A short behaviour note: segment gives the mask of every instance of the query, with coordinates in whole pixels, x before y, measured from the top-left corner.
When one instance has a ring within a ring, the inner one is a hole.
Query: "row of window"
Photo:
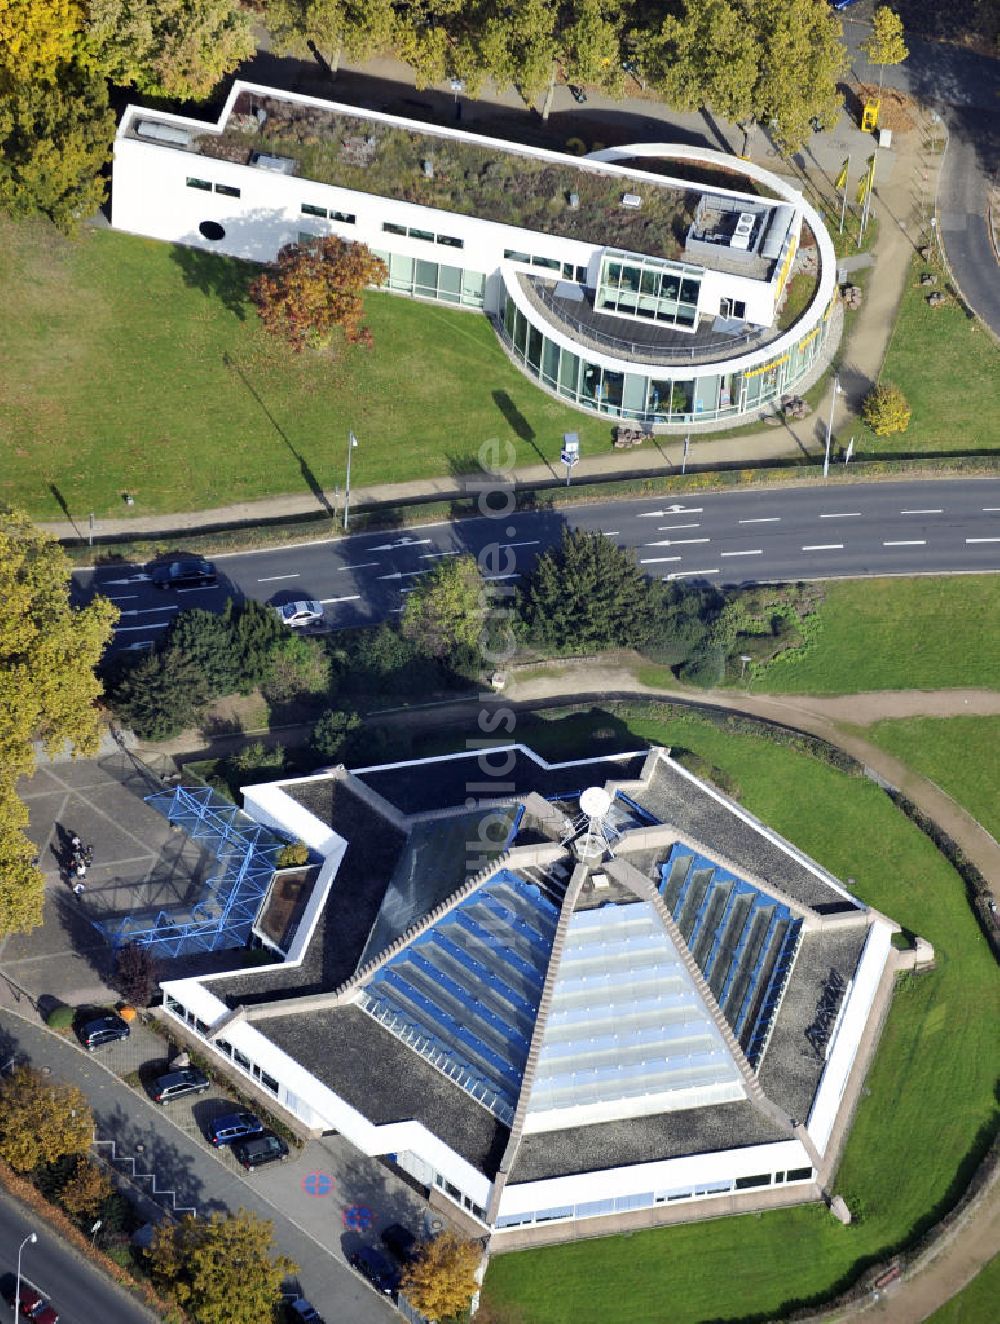
[[[437,235],[433,232],[414,227],[385,221],[382,225],[383,232],[395,235],[417,239],[427,242],[459,249],[464,248],[464,240],[456,237],[441,234]]]
[[[356,224],[356,214],[332,210],[304,202],[301,206],[301,214],[326,219],[345,224]]]
[[[238,187],[217,183],[193,177],[188,177],[186,181],[187,187],[202,191],[211,192],[214,187],[215,192],[225,196],[239,198],[242,192]]]
[[[573,1205],[559,1206],[523,1214],[502,1216],[497,1221],[497,1228],[540,1223],[563,1219],[573,1219],[622,1213],[668,1203],[728,1194],[734,1191],[787,1183],[812,1181],[814,1170],[810,1167],[781,1172],[753,1175],[736,1179],[705,1183],[688,1189],[668,1192],[652,1192],[608,1198]]]
[[[213,1047],[226,1056],[240,1069],[276,1097],[279,1097],[279,1082],[256,1063],[227,1041],[222,1038],[210,1041]],[[177,999],[168,994],[165,999],[165,1007],[202,1038],[207,1040],[210,1027]]]
[[[449,1196],[452,1200],[461,1205],[481,1221],[485,1221],[485,1210],[443,1177],[441,1173],[435,1173],[435,1186]]]
[[[390,273],[384,287],[396,292],[473,308],[483,308],[486,279],[485,274],[433,261],[375,250],[375,255],[386,262]]]
[[[504,249],[504,255],[505,259],[518,262],[538,268],[559,272],[564,279],[575,280],[580,284],[585,284],[587,276],[587,266],[576,266],[572,263],[560,261],[556,259],[535,256],[512,249]]]

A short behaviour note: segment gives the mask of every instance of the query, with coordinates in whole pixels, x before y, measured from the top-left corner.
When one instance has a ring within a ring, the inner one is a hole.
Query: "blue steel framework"
[[[153,921],[132,914],[95,924],[115,949],[131,942],[153,948],[160,954],[169,957],[243,946],[249,940],[251,929],[276,868],[276,858],[285,843],[208,787],[192,788],[178,787],[146,796],[146,801],[191,837],[215,853],[222,871],[205,883],[202,897],[195,904],[160,910]]]

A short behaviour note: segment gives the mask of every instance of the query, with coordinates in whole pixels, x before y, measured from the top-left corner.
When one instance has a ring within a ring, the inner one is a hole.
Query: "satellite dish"
[[[592,786],[585,789],[580,797],[580,810],[591,819],[602,819],[608,812],[612,803],[612,796],[601,786]]]

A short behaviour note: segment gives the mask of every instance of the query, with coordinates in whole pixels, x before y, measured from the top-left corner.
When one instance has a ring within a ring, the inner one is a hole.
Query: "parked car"
[[[577,85],[568,85],[568,89],[573,99],[579,104],[587,103],[587,93],[583,88]]]
[[[76,1026],[76,1032],[81,1044],[91,1052],[105,1044],[130,1038],[130,1028],[123,1018],[113,1012],[90,1018]]]
[[[209,1122],[206,1128],[206,1137],[216,1148],[229,1145],[236,1141],[264,1134],[265,1128],[263,1124],[255,1115],[245,1112],[239,1112],[216,1117]]]
[[[156,1102],[165,1103],[190,1094],[199,1094],[209,1090],[211,1083],[206,1075],[195,1068],[188,1067],[165,1073],[152,1081],[151,1092],[152,1097]]]
[[[57,1324],[59,1317],[57,1312],[45,1296],[37,1289],[22,1278],[20,1288],[20,1311],[22,1315],[38,1324]]]
[[[217,573],[213,563],[199,557],[192,557],[154,565],[151,570],[150,577],[152,584],[159,589],[192,587],[211,587],[217,584]]]
[[[303,1297],[299,1297],[288,1302],[286,1307],[288,1318],[294,1324],[324,1324],[322,1318],[308,1300]]]
[[[388,1296],[394,1296],[399,1287],[402,1278],[397,1268],[380,1252],[373,1247],[363,1246],[349,1254],[348,1261],[353,1268],[360,1273],[380,1292]]]
[[[404,1265],[409,1264],[416,1258],[418,1246],[418,1239],[416,1235],[402,1224],[395,1223],[385,1228],[380,1235],[381,1242],[391,1254]]]
[[[288,1146],[281,1138],[270,1133],[265,1133],[260,1136],[235,1142],[230,1149],[233,1155],[244,1168],[251,1170],[271,1162],[282,1161],[288,1154]]]
[[[314,600],[304,600],[281,605],[276,608],[282,623],[291,628],[300,628],[321,623],[324,619],[324,610],[322,604]]]

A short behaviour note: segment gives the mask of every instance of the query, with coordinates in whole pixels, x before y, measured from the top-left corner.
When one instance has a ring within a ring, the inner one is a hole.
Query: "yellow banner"
[[[868,168],[859,183],[856,198],[857,204],[864,204],[867,196],[873,184],[875,164],[875,158],[874,154],[869,159],[868,164]]]
[[[834,187],[838,191],[845,188],[848,181],[848,176],[850,157],[844,163],[840,172],[835,181]]]

